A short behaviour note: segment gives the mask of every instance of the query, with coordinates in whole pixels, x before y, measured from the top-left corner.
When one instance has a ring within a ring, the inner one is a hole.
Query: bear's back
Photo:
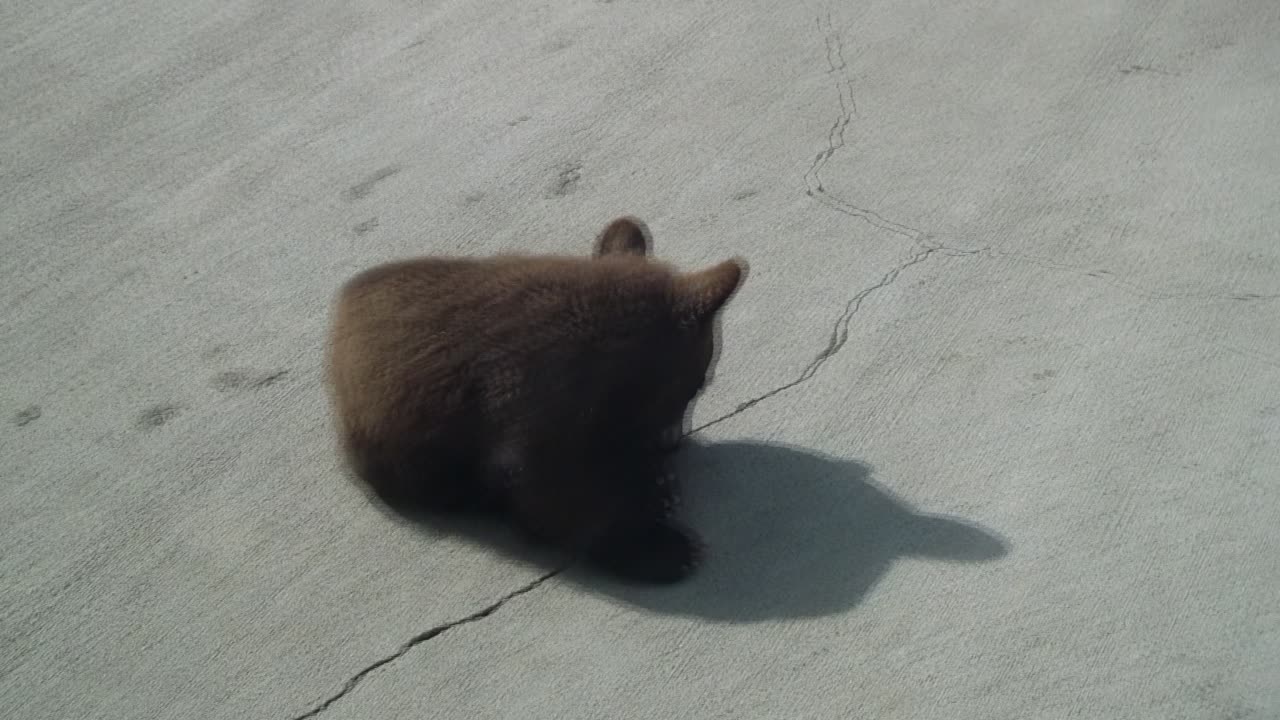
[[[329,369],[338,409],[348,429],[370,435],[443,431],[449,425],[455,432],[477,434],[514,416],[535,416],[539,422],[558,423],[579,412],[581,402],[601,393],[625,369],[607,360],[663,321],[671,279],[670,270],[656,263],[563,257],[506,255],[486,258],[420,258],[389,263],[366,270],[350,280],[339,292],[332,330]]]

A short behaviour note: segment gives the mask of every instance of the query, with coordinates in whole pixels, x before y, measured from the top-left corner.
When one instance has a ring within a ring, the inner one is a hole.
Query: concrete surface
[[[428,0],[229,2],[9,0],[0,9],[0,141],[1,323],[0,714],[12,719],[587,718],[1280,719],[1280,240],[1280,4],[1086,0],[844,3]],[[425,251],[486,253],[505,248],[583,252],[602,222],[624,211],[648,220],[660,254],[689,267],[744,253],[753,273],[725,316],[723,360],[694,420],[705,427],[687,461],[690,514],[712,545],[699,578],[670,590],[626,590],[462,539],[394,523],[342,478],[318,372],[328,301],[346,275],[385,259]]]

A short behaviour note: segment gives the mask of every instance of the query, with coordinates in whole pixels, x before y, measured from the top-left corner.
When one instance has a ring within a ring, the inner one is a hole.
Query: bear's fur
[[[671,519],[677,489],[664,464],[690,403],[703,388],[714,351],[714,319],[743,279],[743,265],[733,259],[697,272],[683,273],[650,258],[647,233],[636,219],[616,218],[597,236],[593,257],[502,255],[485,258],[423,257],[384,264],[359,273],[341,288],[334,308],[326,371],[344,450],[357,476],[393,507],[443,511],[475,509],[499,511],[535,537],[584,554],[605,569],[639,580],[675,581],[694,569],[699,553],[697,537]]]

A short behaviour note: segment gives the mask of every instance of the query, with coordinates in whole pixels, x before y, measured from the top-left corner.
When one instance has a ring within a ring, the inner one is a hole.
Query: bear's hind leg
[[[365,447],[356,448],[349,452],[356,473],[385,504],[398,511],[449,513],[486,510],[492,505],[493,499],[469,462],[459,454],[424,445],[407,448]]]

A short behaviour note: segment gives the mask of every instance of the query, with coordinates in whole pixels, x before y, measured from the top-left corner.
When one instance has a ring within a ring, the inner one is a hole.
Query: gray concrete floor
[[[0,369],[0,503],[0,708],[10,718],[467,718],[1263,719],[1280,717],[1280,104],[1280,6],[1272,0],[784,3],[651,0],[268,2],[11,0],[0,7]],[[703,573],[679,588],[639,591],[563,573],[475,542],[392,522],[345,479],[334,451],[319,368],[329,300],[345,276],[384,259],[425,252],[482,254],[505,249],[583,253],[602,222],[623,212],[647,220],[659,254],[688,268],[742,253],[753,271],[725,315],[723,359],[693,421],[705,427],[688,459],[689,515],[711,544]]]

